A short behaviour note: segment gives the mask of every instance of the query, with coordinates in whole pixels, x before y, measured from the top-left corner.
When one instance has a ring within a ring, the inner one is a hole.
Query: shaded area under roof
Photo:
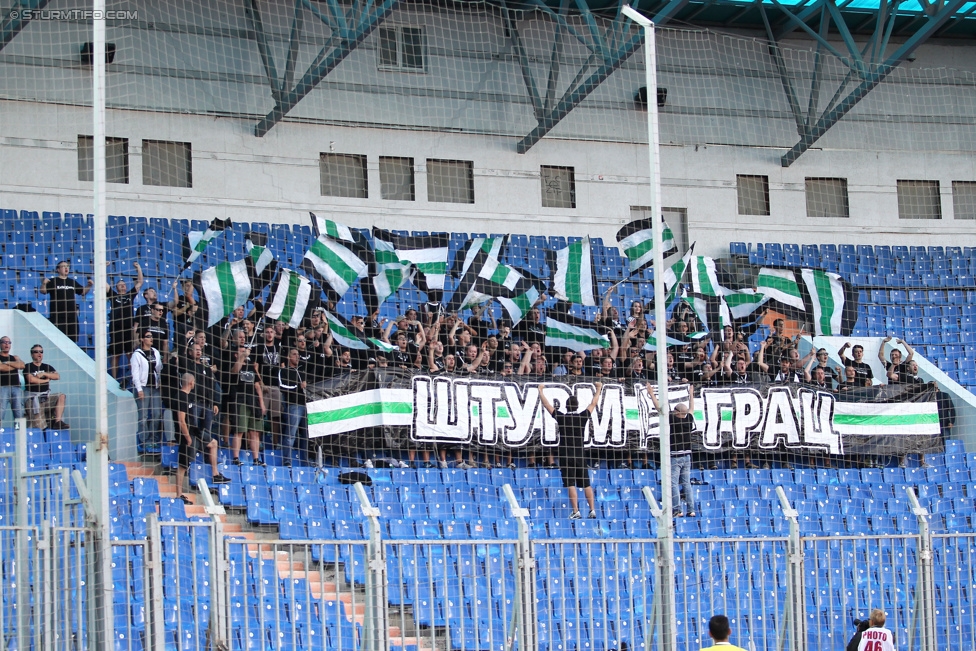
[[[681,24],[700,26],[752,29],[762,30],[764,26],[757,0],[691,0],[669,20],[670,25]],[[835,4],[852,34],[869,35],[874,31],[879,7],[879,0],[837,0]],[[913,0],[898,5],[893,36],[909,36],[926,16],[936,13],[943,3],[926,3],[927,9],[917,1]],[[970,37],[976,34],[976,2],[967,2],[950,18],[935,37]],[[790,9],[796,14],[819,3],[814,0],[762,0],[764,7],[774,15],[777,4]],[[584,5],[595,14],[610,17],[616,15],[623,3],[610,0],[588,0]],[[631,4],[638,4],[639,10],[646,15],[653,16],[668,4],[668,0],[636,3],[631,0]],[[536,7],[532,2],[508,3],[509,8],[520,6],[526,8]],[[545,0],[546,4],[556,10],[560,8],[559,0]],[[573,12],[580,10],[575,4],[567,2]],[[499,0],[490,0],[497,4],[504,4]],[[780,24],[786,23],[779,17]]]

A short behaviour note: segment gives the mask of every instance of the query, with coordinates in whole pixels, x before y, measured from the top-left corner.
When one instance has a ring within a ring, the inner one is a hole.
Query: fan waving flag
[[[619,230],[617,234],[617,240],[623,253],[627,256],[631,275],[649,267],[653,265],[653,222],[649,217],[631,222]],[[662,216],[662,260],[678,252],[673,233]]]
[[[401,264],[412,266],[417,271],[412,280],[416,287],[427,294],[429,301],[440,302],[442,299],[447,269],[449,237],[447,233],[436,233],[425,236],[412,236],[398,235],[389,231],[373,227],[374,241],[389,243]]]
[[[555,252],[555,272],[553,280],[553,292],[558,299],[586,306],[597,306],[598,292],[596,288],[596,277],[594,273],[590,240],[588,236]]]
[[[343,296],[356,281],[367,275],[370,256],[368,244],[362,234],[340,224],[312,216],[317,238],[305,255],[301,267],[305,272],[329,294],[330,300],[336,301]],[[333,239],[329,233],[335,233],[340,240]]]
[[[309,305],[311,294],[311,283],[305,278],[296,273],[286,269],[279,274],[278,282],[266,314],[270,319],[281,321],[294,328],[299,327]]]
[[[541,296],[540,288],[541,282],[531,274],[500,263],[494,259],[488,259],[482,267],[474,287],[475,291],[480,294],[489,296],[499,301],[508,314],[511,326],[517,325],[535,304]]]
[[[193,262],[199,258],[212,240],[219,234],[231,226],[231,219],[225,219],[215,218],[204,231],[192,231],[186,234],[183,245],[183,256],[185,260],[181,273],[190,267]]]
[[[814,326],[814,333],[819,336],[844,336],[852,332],[857,319],[857,291],[837,274],[817,269],[801,268],[801,276],[811,304],[811,320]]]

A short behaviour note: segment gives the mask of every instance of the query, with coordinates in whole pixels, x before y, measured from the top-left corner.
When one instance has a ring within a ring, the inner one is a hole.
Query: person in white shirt
[[[862,633],[860,642],[858,646],[858,651],[893,651],[895,650],[893,633],[888,629],[883,627],[886,621],[886,614],[878,608],[871,611],[869,619],[870,627]]]
[[[146,330],[140,339],[140,346],[133,352],[130,362],[132,377],[132,389],[136,399],[139,417],[139,429],[137,435],[139,452],[146,454],[160,454],[163,430],[162,416],[163,410],[160,389],[162,361],[159,351],[153,346],[154,340],[152,332]]]

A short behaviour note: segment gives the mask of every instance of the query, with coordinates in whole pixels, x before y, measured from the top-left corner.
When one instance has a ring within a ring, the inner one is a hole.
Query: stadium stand
[[[409,613],[391,633],[406,648],[428,648],[441,637],[449,649],[502,649],[514,609],[518,523],[506,506],[502,486],[511,485],[519,504],[528,508],[529,536],[535,549],[539,649],[608,650],[625,641],[638,650],[650,644],[655,633],[646,629],[653,598],[657,523],[640,489],[661,485],[657,470],[602,468],[589,471],[597,494],[597,519],[572,521],[558,469],[369,469],[368,499],[378,510],[387,557],[385,585],[388,609]],[[936,603],[947,621],[940,640],[972,634],[971,588],[956,584],[961,572],[976,578],[971,558],[950,566],[962,551],[951,536],[975,534],[976,454],[967,454],[961,441],[949,439],[944,453],[928,455],[907,467],[693,470],[698,515],[676,522],[677,621],[679,646],[704,644],[709,613],[735,610],[737,632],[761,649],[773,648],[786,614],[780,595],[787,588],[789,524],[775,490],[781,486],[795,510],[805,550],[807,636],[811,649],[844,643],[851,618],[880,603],[892,613],[899,638],[909,638],[909,595],[891,586],[908,585],[919,570],[918,521],[906,496],[910,487],[928,510],[936,567]],[[280,455],[265,452],[266,467],[253,465],[246,450],[239,468],[222,448],[219,469],[231,482],[218,488],[218,503],[243,515],[248,527],[277,536],[268,553],[246,536],[226,538],[231,649],[358,649],[364,641],[362,592],[369,581],[366,561],[369,520],[352,490],[338,480],[345,467],[284,466]],[[730,243],[729,254],[757,264],[834,268],[857,279],[863,311],[854,335],[903,337],[967,388],[976,386],[973,362],[963,349],[974,338],[975,250]],[[113,578],[129,590],[115,593],[117,648],[142,649],[147,639],[145,555],[138,543],[158,529],[163,576],[166,648],[201,648],[208,633],[209,611],[214,607],[212,521],[161,489],[162,478],[127,473],[126,465],[113,464],[109,483],[112,502]],[[73,272],[90,273],[91,219],[83,215],[5,211],[0,243],[4,264],[0,297],[7,307],[30,302],[44,314],[48,306],[37,292],[42,275],[61,259],[72,259]],[[183,261],[179,243],[188,230],[206,228],[206,223],[116,216],[109,223],[110,277],[132,273],[133,258],[119,251],[137,251],[149,285],[157,288],[162,302]],[[85,472],[85,449],[58,430],[28,431],[28,469],[54,477],[42,501],[62,503],[64,510],[47,521],[81,527],[84,519],[77,491],[65,487],[70,469]],[[239,223],[203,256],[204,266],[238,256],[246,232],[269,232],[269,247],[282,264],[297,268],[312,238],[307,227]],[[545,251],[564,244],[561,240],[512,235],[507,261],[546,275]],[[600,290],[625,276],[626,260],[597,241]],[[390,319],[422,301],[418,291],[404,288],[381,308]],[[620,292],[618,308],[652,297],[649,283],[633,283]],[[92,354],[93,308],[89,301],[81,304],[81,346]],[[345,316],[364,313],[363,296],[354,290],[336,309]],[[188,473],[192,484],[211,475],[199,453]],[[14,443],[12,431],[0,433],[8,471]],[[469,236],[464,233],[451,234],[452,258]],[[175,447],[164,449],[163,467],[175,465]],[[575,308],[579,317],[594,318],[594,308]],[[753,349],[767,333],[763,328],[750,340]],[[3,521],[14,517],[6,500]]]

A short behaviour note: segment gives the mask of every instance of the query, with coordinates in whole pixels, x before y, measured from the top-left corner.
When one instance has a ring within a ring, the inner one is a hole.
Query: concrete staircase
[[[335,566],[323,567],[306,567],[302,561],[293,559],[288,550],[271,542],[279,540],[277,531],[252,527],[246,520],[243,514],[230,512],[216,517],[221,521],[224,533],[235,538],[250,541],[246,547],[251,558],[274,561],[281,579],[307,579],[312,598],[342,601],[348,616],[362,626],[365,622],[365,590],[349,584],[342,578],[335,577]],[[418,651],[434,651],[435,647],[439,649],[447,649],[446,638],[442,635],[437,636],[435,646],[431,645],[431,634],[404,636],[404,630],[418,632],[409,612],[391,612],[389,635],[391,646],[401,646],[416,645]],[[139,462],[124,462],[129,479],[139,476],[151,477],[157,480],[160,498],[179,498],[179,492],[175,483],[175,476],[160,474],[158,465]],[[198,489],[183,492],[192,500],[184,507],[188,517],[208,516]]]

